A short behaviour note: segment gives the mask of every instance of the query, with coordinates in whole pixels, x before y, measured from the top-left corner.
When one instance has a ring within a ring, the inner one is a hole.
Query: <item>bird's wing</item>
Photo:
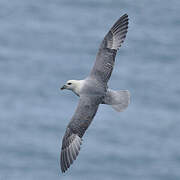
[[[91,77],[96,79],[97,80],[102,83],[107,83],[111,75],[113,68],[115,60],[116,53],[119,48],[124,41],[127,33],[128,25],[128,16],[129,15],[125,14],[118,19],[118,20],[112,27],[105,37],[100,46],[99,50],[97,54],[95,63],[92,70],[90,74]]]
[[[101,100],[97,97],[84,96],[80,97],[79,103],[74,115],[73,116],[70,122],[67,127],[65,134],[63,138],[62,144],[60,161],[61,167],[62,172],[65,172],[70,166],[76,158],[78,155],[80,150],[80,146],[82,143],[82,137],[90,124],[97,111],[100,101]]]

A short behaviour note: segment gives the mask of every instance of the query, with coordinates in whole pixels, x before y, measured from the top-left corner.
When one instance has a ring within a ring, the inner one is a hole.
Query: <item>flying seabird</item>
[[[66,131],[62,141],[62,144],[60,160],[61,169],[63,173],[66,171],[77,157],[79,153],[82,142],[82,138],[86,130],[91,123],[95,115],[100,104],[107,104],[112,106],[116,111],[120,112],[127,108],[130,101],[130,94],[128,90],[124,90],[116,91],[108,88],[107,84],[112,72],[115,62],[115,58],[117,51],[121,46],[125,39],[127,33],[128,25],[128,15],[124,13],[112,27],[104,38],[100,46],[99,50],[97,54],[95,63],[90,73],[86,79],[82,80],[71,80],[67,81],[65,85],[60,90],[67,89],[73,91],[79,98],[79,102],[76,110],[71,120],[66,129]]]

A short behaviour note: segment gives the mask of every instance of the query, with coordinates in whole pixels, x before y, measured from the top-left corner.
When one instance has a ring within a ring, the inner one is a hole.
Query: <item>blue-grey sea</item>
[[[180,0],[141,0],[137,1],[131,0],[0,0],[0,180],[100,180],[180,180],[180,174]],[[106,105],[101,105],[91,125],[83,138],[83,144],[79,156],[65,175],[61,173],[59,162],[62,138],[66,127],[74,112],[79,98],[69,91],[60,91],[59,89],[68,79],[82,79],[87,76],[94,62],[99,45],[105,35],[116,20],[125,13],[129,14],[129,30],[125,41],[120,49],[116,58],[116,64],[109,85],[112,89],[128,89],[131,93],[131,102],[126,112],[118,113]]]

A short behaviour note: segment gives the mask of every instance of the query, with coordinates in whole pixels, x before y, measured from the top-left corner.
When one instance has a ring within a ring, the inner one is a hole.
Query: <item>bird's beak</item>
[[[59,89],[63,90],[66,89],[66,85],[64,85]]]

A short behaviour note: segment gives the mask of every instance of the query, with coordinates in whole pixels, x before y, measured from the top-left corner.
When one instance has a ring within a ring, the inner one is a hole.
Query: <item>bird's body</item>
[[[130,97],[129,91],[125,90],[117,91],[112,90],[108,88],[107,83],[111,75],[114,66],[116,53],[119,48],[125,39],[128,27],[128,17],[126,13],[116,22],[107,34],[101,44],[97,55],[95,63],[89,75],[86,79],[82,80],[70,80],[60,89],[68,89],[73,91],[76,95],[80,97],[79,103],[77,108],[70,122],[67,127],[62,143],[61,156],[61,168],[62,172],[66,171],[77,157],[79,153],[83,135],[91,123],[97,111],[100,104],[106,104],[110,105],[117,111],[123,111],[128,106]]]

